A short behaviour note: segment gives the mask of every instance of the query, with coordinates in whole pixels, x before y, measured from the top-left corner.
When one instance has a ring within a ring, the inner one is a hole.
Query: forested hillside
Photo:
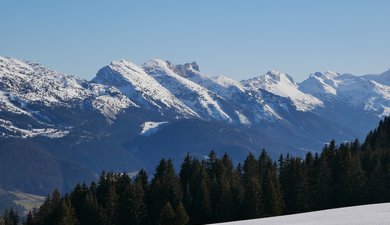
[[[124,173],[103,172],[96,183],[77,185],[70,193],[63,196],[56,190],[49,196],[40,208],[29,213],[24,221],[25,225],[41,225],[66,224],[95,225],[150,224],[171,225],[200,224],[256,218],[356,205],[386,202],[390,202],[390,118],[388,117],[381,121],[378,127],[369,133],[363,145],[357,140],[336,145],[335,140],[324,146],[321,154],[307,153],[304,158],[282,154],[277,162],[271,159],[265,150],[258,156],[249,154],[244,162],[234,165],[228,154],[219,157],[212,151],[207,158],[199,159],[187,155],[182,163],[180,170],[177,174],[171,160],[162,159],[156,168],[152,178],[148,179],[146,172],[142,169],[133,179]],[[17,219],[13,211],[9,211],[4,214],[3,224],[13,224]]]

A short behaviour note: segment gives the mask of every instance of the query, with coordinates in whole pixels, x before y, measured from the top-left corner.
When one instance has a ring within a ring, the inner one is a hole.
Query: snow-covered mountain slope
[[[208,99],[212,98],[213,101],[211,105],[218,106],[226,114],[230,117],[227,121],[231,122],[233,120],[236,124],[253,125],[268,122],[273,122],[281,119],[274,106],[267,105],[267,103],[259,92],[253,94],[251,90],[246,90],[241,83],[232,79],[222,76],[218,76],[214,77],[203,74],[199,71],[199,66],[194,62],[181,65],[175,65],[168,61],[157,60],[153,60],[144,65],[145,71],[155,77],[169,87],[173,88],[173,92],[179,95],[187,95],[190,93],[200,96],[197,101],[201,101],[204,95]],[[187,87],[178,89],[177,86],[171,86],[172,82],[181,85]],[[213,119],[221,120],[220,117],[213,117]],[[192,91],[196,89],[198,93]],[[171,81],[176,79],[178,81]],[[209,116],[205,114],[206,118]],[[190,94],[188,97],[192,97]]]
[[[144,72],[142,68],[139,67],[131,62],[123,60],[118,61],[113,61],[110,65],[106,66],[99,70],[96,76],[92,81],[94,83],[98,83],[118,88],[122,93],[128,97],[138,105],[150,109],[156,109],[162,114],[170,112],[182,117],[188,117],[199,116],[192,109],[186,106],[183,102],[178,99],[168,90],[158,83],[155,79]]]
[[[214,119],[232,122],[232,118],[225,112],[220,103],[223,99],[221,97],[196,83],[177,74],[171,69],[171,63],[159,59],[155,59],[146,63],[142,66],[146,73],[154,78],[163,86],[167,89],[175,96],[183,102],[194,111],[204,119],[209,119],[210,117]]]
[[[56,109],[62,108],[82,110],[86,110],[90,107],[104,115],[109,120],[113,120],[118,113],[130,107],[136,107],[135,103],[121,93],[118,89],[97,84],[91,84],[87,81],[72,76],[66,75],[56,72],[36,63],[5,57],[0,57],[0,113],[2,114],[3,120],[0,126],[3,131],[3,136],[22,137],[40,136],[57,137],[61,137],[69,133],[70,124],[60,122],[56,116],[65,112],[56,113]]]
[[[72,107],[81,105],[83,101],[87,100],[91,101],[93,106],[103,114],[109,117],[114,117],[116,113],[130,106],[137,106],[117,89],[113,87],[104,86],[99,84],[92,84],[87,81],[69,75],[65,75],[47,68],[39,64],[5,57],[0,57],[0,76],[1,82],[0,91],[3,102],[10,107],[20,112],[28,112],[23,109],[27,104],[36,103],[51,107],[56,106]],[[110,110],[107,111],[103,110],[106,108]],[[16,106],[17,102],[20,106]]]
[[[13,122],[7,120],[1,119],[0,120],[0,127],[1,135],[8,138],[10,137],[14,137],[29,138],[39,136],[43,136],[53,138],[59,138],[63,137],[69,133],[69,130],[63,130],[52,128],[36,128],[26,129],[20,128],[14,125]]]
[[[389,224],[390,218],[390,203],[385,203],[381,204],[375,204],[341,208],[318,211],[305,213],[282,216],[258,219],[231,222],[215,224],[216,225],[283,225],[287,224],[292,225],[313,225],[311,224],[320,225],[380,225]]]
[[[339,74],[331,72],[322,73],[318,72],[313,74],[306,80],[300,84],[300,90],[315,96],[325,102],[336,102],[345,104],[355,108],[370,112],[378,116],[388,115],[390,107],[390,86],[385,85],[373,80],[370,80],[365,77],[361,77],[348,74]]]
[[[230,99],[235,95],[241,93],[245,91],[241,84],[237,81],[227,77],[221,76],[217,76],[213,77],[203,74],[199,71],[199,67],[196,62],[188,63],[181,65],[174,65],[168,61],[167,63],[169,68],[179,75],[192,81],[225,98]]]
[[[27,137],[44,136],[52,138],[59,138],[67,135],[74,125],[65,119],[64,115],[71,114],[66,112],[67,110],[71,111],[90,112],[96,111],[103,115],[108,122],[114,121],[117,114],[130,107],[136,107],[138,106],[114,87],[105,86],[100,84],[92,84],[87,81],[69,75],[65,75],[47,68],[39,64],[7,57],[0,57],[0,111],[3,120],[0,124],[1,134],[5,137]]]
[[[387,71],[380,74],[371,75],[367,75],[363,76],[365,78],[369,80],[372,80],[385,85],[390,86],[390,70],[387,70]]]
[[[299,89],[304,92],[306,93],[310,93],[316,96],[320,96],[323,97],[329,95],[337,95],[337,91],[335,87],[337,87],[339,82],[333,78],[339,76],[339,74],[334,72],[328,71],[324,72],[326,73],[318,72],[310,75],[309,78],[304,81],[299,85]]]
[[[11,99],[20,98],[21,101],[36,102],[40,102],[47,106],[67,104],[84,99],[88,94],[82,85],[82,81],[72,76],[66,76],[57,72],[48,69],[38,64],[10,58],[0,57],[0,67],[1,71],[0,75],[2,87],[2,90],[8,93]]]
[[[309,111],[316,107],[320,107],[323,106],[322,101],[313,96],[309,94],[304,93],[300,91],[298,86],[292,78],[287,74],[274,70],[268,72],[264,75],[247,80],[241,82],[247,90],[257,91],[260,90],[264,90],[279,96],[284,97],[291,99],[294,104],[299,111]]]

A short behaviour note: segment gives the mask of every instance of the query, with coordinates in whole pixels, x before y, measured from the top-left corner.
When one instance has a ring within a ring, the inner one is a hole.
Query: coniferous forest
[[[219,157],[212,151],[206,159],[198,159],[187,155],[181,165],[180,171],[176,173],[171,160],[161,160],[150,179],[144,170],[141,170],[135,178],[131,178],[126,174],[103,172],[97,182],[89,185],[79,184],[74,187],[73,191],[63,196],[56,190],[49,196],[41,207],[29,213],[23,221],[24,225],[126,225],[132,224],[137,225],[170,225],[201,224],[266,217],[339,207],[386,202],[390,202],[390,116],[381,121],[377,129],[370,132],[362,145],[358,140],[337,145],[334,140],[324,146],[320,154],[307,153],[304,158],[287,155],[281,155],[278,161],[273,161],[264,149],[259,156],[249,154],[244,161],[235,166],[227,153]],[[19,218],[12,209],[4,213],[0,224],[9,225],[18,224]]]

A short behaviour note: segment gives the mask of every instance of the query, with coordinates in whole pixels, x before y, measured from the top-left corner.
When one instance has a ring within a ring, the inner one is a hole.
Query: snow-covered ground
[[[161,125],[169,123],[167,122],[169,121],[157,122],[147,121],[149,122],[145,122],[142,126],[142,131],[140,133],[141,135],[146,136],[151,136],[149,135],[153,134],[159,130]]]
[[[382,204],[376,204],[359,206],[342,208],[333,209],[313,212],[289,215],[285,216],[274,217],[250,220],[240,221],[225,223],[221,223],[218,225],[383,225],[390,224],[390,203],[384,203]]]

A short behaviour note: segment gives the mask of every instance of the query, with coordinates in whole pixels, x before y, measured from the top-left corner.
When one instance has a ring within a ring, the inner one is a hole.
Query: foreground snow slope
[[[381,225],[390,224],[390,203],[384,203],[382,204],[376,204],[359,206],[342,208],[333,209],[313,212],[282,216],[259,219],[240,221],[225,223],[221,223],[218,225],[283,225],[287,224],[290,225],[332,225]]]

